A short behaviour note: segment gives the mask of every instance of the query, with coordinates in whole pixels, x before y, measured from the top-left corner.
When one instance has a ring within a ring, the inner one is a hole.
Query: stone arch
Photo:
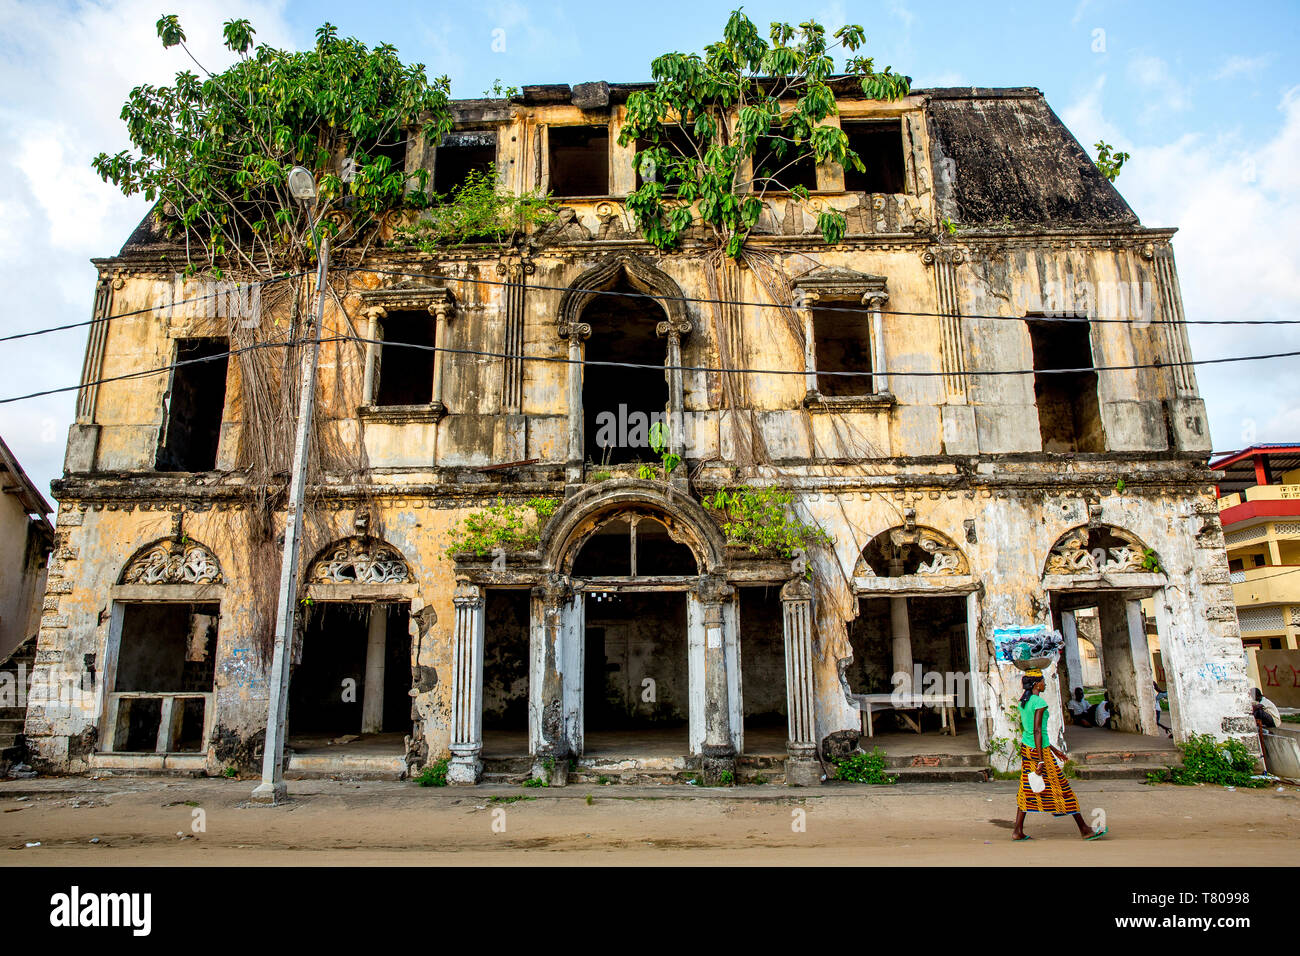
[[[899,574],[923,577],[939,577],[965,575],[970,573],[969,561],[960,547],[944,533],[926,526],[910,525],[891,528],[876,534],[861,551],[854,570],[855,577],[896,576],[892,571],[895,564],[902,566]]]
[[[1059,536],[1049,551],[1044,566],[1043,575],[1098,575],[1104,573],[1147,573],[1162,567],[1156,555],[1154,569],[1144,566],[1147,553],[1156,554],[1134,533],[1112,525],[1095,524],[1075,526]]]
[[[406,583],[411,580],[410,566],[400,549],[380,539],[369,536],[353,536],[337,540],[319,551],[309,567],[306,584],[387,584]]]
[[[720,530],[701,505],[688,495],[666,490],[657,483],[635,479],[623,479],[603,482],[587,487],[564,502],[543,529],[538,548],[544,572],[568,574],[574,559],[586,540],[608,521],[631,514],[636,514],[652,518],[665,526],[673,539],[689,547],[695,556],[701,574],[711,574],[722,570],[725,560],[725,540]]]
[[[559,336],[566,338],[582,326],[581,317],[585,308],[600,292],[613,288],[622,279],[639,292],[656,297],[656,301],[668,318],[657,330],[662,335],[674,332],[680,335],[691,331],[692,323],[687,312],[683,291],[676,281],[646,260],[632,254],[622,254],[608,257],[595,266],[583,272],[573,281],[562,295],[556,321]]]
[[[214,552],[207,546],[192,539],[173,536],[155,540],[138,549],[124,565],[118,583],[123,584],[169,585],[224,584],[222,569]]]

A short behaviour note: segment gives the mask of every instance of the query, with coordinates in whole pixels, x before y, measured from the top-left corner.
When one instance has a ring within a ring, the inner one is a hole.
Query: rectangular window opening
[[[426,405],[432,403],[433,373],[436,353],[430,350],[435,344],[434,319],[428,311],[412,311],[390,312],[383,320],[383,341],[375,404],[381,406]]]
[[[754,156],[754,191],[788,191],[800,185],[810,191],[817,189],[817,166],[810,142],[806,141],[796,144],[784,137],[789,135],[779,129],[774,129],[771,136],[759,139]]]
[[[216,464],[225,400],[229,345],[226,338],[177,339],[176,366],[172,372],[171,386],[164,405],[164,419],[154,469],[161,471],[199,472],[214,470]]]
[[[451,197],[458,188],[464,184],[472,173],[487,174],[496,162],[496,132],[487,130],[467,130],[451,132],[445,135],[436,150],[433,183],[433,191],[442,196]]]
[[[607,196],[609,191],[610,140],[608,126],[551,126],[548,131],[549,153],[549,189],[556,197]]]
[[[897,120],[842,123],[842,128],[849,140],[849,146],[863,162],[865,168],[862,172],[849,168],[844,169],[845,190],[849,192],[884,193],[896,194],[905,192],[905,166],[901,122]]]
[[[1100,452],[1106,450],[1098,397],[1098,377],[1093,368],[1089,322],[1085,320],[1063,321],[1044,321],[1031,319],[1027,321],[1031,338],[1035,376],[1035,398],[1038,409],[1042,447],[1045,452]],[[1055,369],[1087,369],[1087,371],[1049,374],[1038,374]]]
[[[874,394],[874,382],[869,314],[864,313],[814,308],[813,323],[818,392],[824,396],[861,396]],[[832,372],[869,373],[852,375],[825,374]]]
[[[661,127],[662,131],[661,145],[668,151],[670,156],[694,158],[703,152],[702,148],[698,148],[693,138],[687,130],[679,124],[665,124]],[[663,177],[653,168],[639,168],[636,172],[636,185],[638,189],[646,182],[664,182]],[[652,144],[646,139],[636,139],[635,148],[638,154]],[[665,183],[665,194],[675,194],[678,190],[680,182]]]

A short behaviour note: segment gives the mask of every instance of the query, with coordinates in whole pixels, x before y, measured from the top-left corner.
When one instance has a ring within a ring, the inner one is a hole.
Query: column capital
[[[450,291],[445,289],[438,289],[431,296],[427,311],[437,319],[447,320],[453,317],[455,313],[455,303]]]
[[[534,588],[534,593],[541,597],[547,609],[556,609],[571,601],[580,587],[575,587],[574,583],[569,576],[556,573],[546,574]]]
[[[453,592],[453,604],[458,608],[476,608],[483,605],[484,599],[483,589],[478,585],[466,580],[462,580],[457,582]]]
[[[564,339],[569,339],[572,344],[575,340],[579,341],[587,339],[593,330],[589,323],[576,322],[564,323],[557,326],[557,336]]]
[[[721,575],[709,574],[700,576],[699,583],[694,590],[701,603],[707,605],[715,605],[723,603],[736,594],[736,589],[731,585]]]
[[[871,310],[879,310],[887,303],[889,298],[888,293],[881,290],[874,290],[868,292],[863,295],[861,302]]]
[[[373,305],[364,307],[360,310],[360,314],[365,318],[371,320],[381,319],[387,316],[387,309],[382,306]]]
[[[804,601],[810,601],[812,596],[811,585],[803,576],[789,579],[782,587],[780,593],[781,600],[786,603]]]

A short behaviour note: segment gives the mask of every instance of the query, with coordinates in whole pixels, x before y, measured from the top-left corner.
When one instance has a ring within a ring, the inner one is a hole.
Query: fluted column
[[[882,291],[872,291],[863,296],[862,303],[870,310],[873,382],[872,380],[872,392],[877,394],[890,392],[890,381],[887,369],[882,311],[883,307],[888,300],[888,294]]]
[[[534,775],[544,777],[553,785],[563,785],[567,778],[567,765],[572,749],[567,731],[568,725],[565,703],[564,657],[566,636],[565,629],[567,613],[575,602],[575,592],[570,579],[565,575],[551,574],[533,590],[533,623],[530,653],[530,731]]]
[[[362,315],[366,321],[366,342],[362,404],[368,406],[374,404],[376,374],[380,349],[380,320],[387,315],[387,310],[381,307],[371,307],[363,310]]]
[[[481,774],[482,722],[483,646],[485,627],[484,596],[481,587],[462,581],[457,586],[453,594],[455,621],[453,640],[451,759],[447,780],[459,784],[476,784]]]
[[[786,670],[788,726],[786,781],[788,785],[798,786],[820,785],[822,776],[817,756],[816,712],[814,691],[811,604],[811,587],[803,578],[795,578],[786,583],[781,590],[784,627],[784,647]]]
[[[447,348],[447,331],[450,318],[454,310],[453,302],[450,293],[444,291],[428,306],[428,310],[435,320],[434,346],[436,350],[433,356],[433,384],[431,400],[435,406],[445,406],[443,386],[443,349]]]
[[[734,780],[737,753],[731,730],[730,682],[728,678],[724,636],[723,608],[736,591],[720,577],[705,576],[695,592],[700,602],[705,636],[704,667],[704,715],[705,731],[702,751],[703,777],[706,785],[717,785],[727,773]]]
[[[815,399],[820,395],[818,384],[814,318],[813,309],[820,297],[818,293],[800,289],[796,302],[796,307],[802,323],[804,339],[805,383],[806,399]]]

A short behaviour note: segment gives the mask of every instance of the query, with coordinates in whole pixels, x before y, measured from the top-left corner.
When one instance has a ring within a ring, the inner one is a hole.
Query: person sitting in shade
[[[1094,707],[1090,716],[1094,726],[1101,728],[1108,728],[1115,715],[1115,711],[1112,703],[1109,697],[1109,692],[1105,690],[1103,700]]]
[[[1255,687],[1252,691],[1252,713],[1259,729],[1274,729],[1281,723],[1281,714],[1275,703],[1263,696],[1262,691]]]
[[[1088,727],[1093,726],[1090,716],[1091,704],[1084,698],[1084,691],[1080,686],[1073,689],[1073,696],[1069,701],[1067,705],[1073,724]]]

